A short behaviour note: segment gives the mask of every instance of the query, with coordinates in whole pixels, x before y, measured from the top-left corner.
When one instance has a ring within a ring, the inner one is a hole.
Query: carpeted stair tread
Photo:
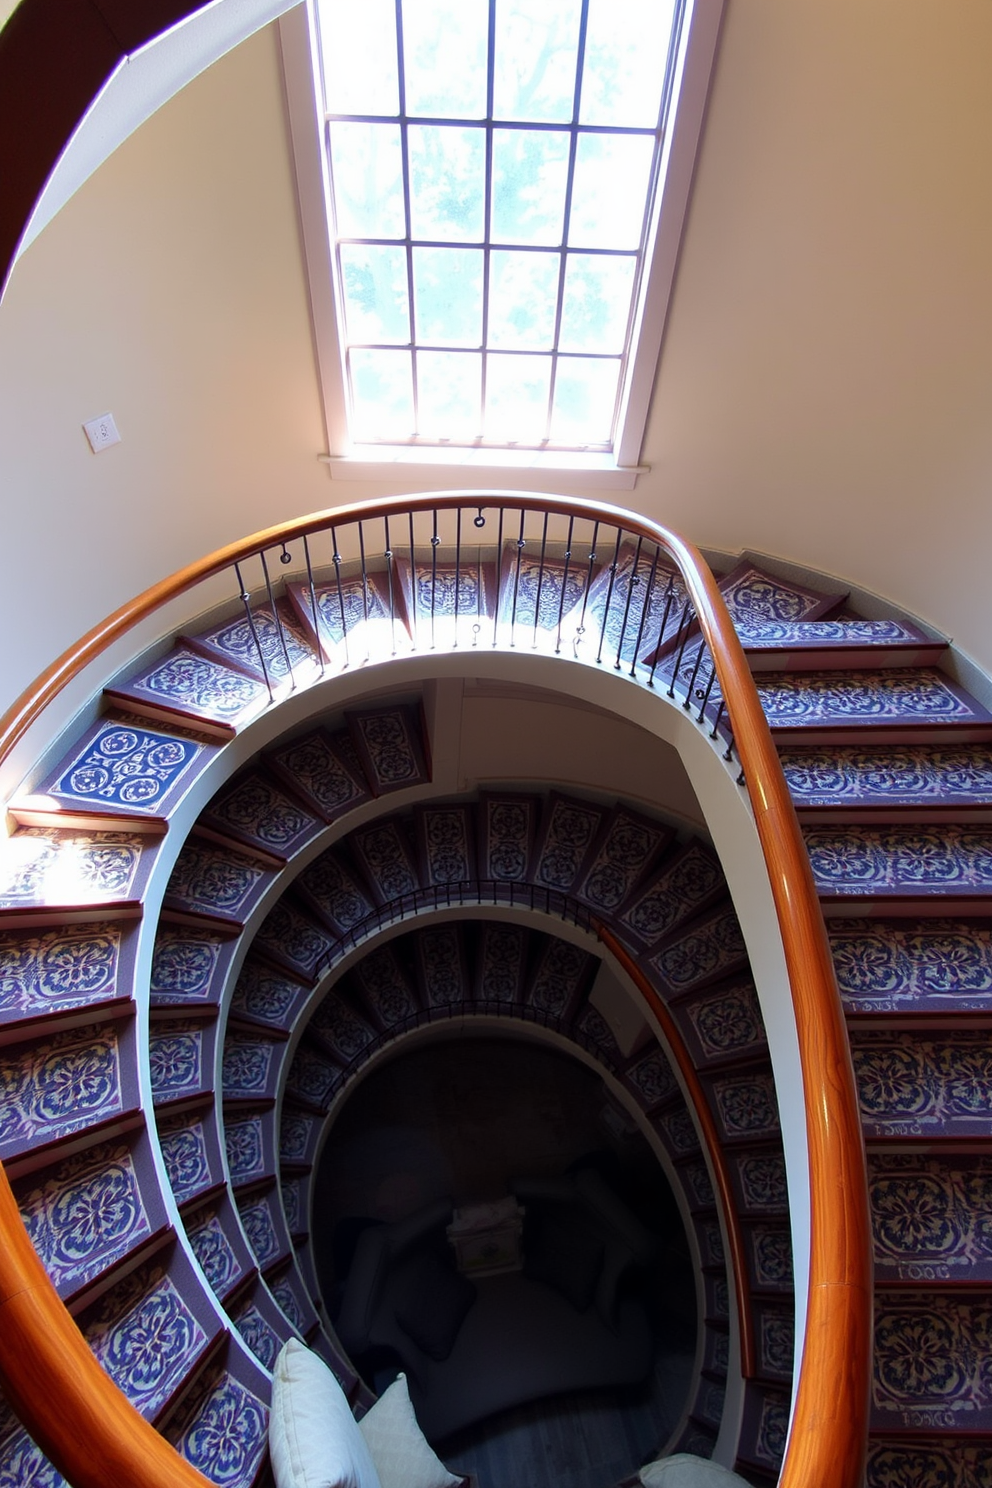
[[[225,1179],[216,1116],[211,1102],[196,1110],[173,1114],[166,1111],[156,1114],[159,1142],[168,1179],[177,1203],[181,1208],[200,1201],[220,1188]]]
[[[779,743],[824,742],[868,742],[885,737],[948,743],[953,738],[969,742],[992,738],[992,714],[954,682],[933,668],[911,669],[784,673],[775,677],[759,676],[756,681],[759,696],[771,730]]]
[[[150,1079],[153,1101],[157,1111],[191,1101],[199,1101],[213,1092],[213,1059],[216,1036],[216,1022],[188,1019],[156,1019],[150,1026],[148,1038],[148,1055]]]
[[[225,1365],[209,1369],[165,1427],[165,1434],[181,1456],[213,1482],[228,1485],[232,1488],[252,1488],[263,1465],[267,1442],[269,1407],[256,1391],[260,1388],[252,1375],[249,1385],[247,1368],[232,1350],[227,1354]]]
[[[150,872],[159,840],[133,831],[86,832],[54,828],[21,828],[0,844],[0,930],[42,926],[141,918],[141,895]]]
[[[103,692],[112,705],[143,717],[187,726],[223,742],[232,738],[238,729],[259,715],[271,702],[268,689],[264,684],[214,660],[201,655],[188,646],[178,645],[158,661],[144,667],[127,681],[115,683]]]
[[[985,744],[911,745],[837,745],[809,748],[790,746],[780,750],[780,760],[801,821],[909,819],[918,813],[929,820],[972,819],[980,812],[983,819],[992,812],[992,748]]]
[[[254,768],[238,778],[218,794],[199,818],[199,825],[212,829],[247,847],[263,851],[285,862],[307,845],[324,827],[324,819],[309,811],[277,784],[262,770]]]
[[[186,842],[177,860],[165,890],[164,907],[176,922],[213,922],[241,927],[276,875],[273,865],[254,854],[231,845],[191,836]]]
[[[972,1295],[959,1292],[885,1292],[876,1293],[875,1304],[871,1426],[876,1431],[952,1429],[987,1436],[992,1429],[992,1377],[987,1367],[992,1345],[992,1296],[985,1290]]]
[[[300,624],[289,600],[279,598],[274,605],[266,604],[252,609],[250,621],[243,611],[201,633],[180,636],[181,642],[206,657],[258,681],[277,687],[293,675],[294,680],[309,682],[315,678],[318,666],[317,650]]]
[[[418,648],[455,645],[491,644],[496,606],[496,566],[494,561],[480,561],[465,551],[457,561],[435,554],[415,553],[414,558],[398,557],[397,567],[412,635]]]
[[[314,730],[272,750],[265,757],[268,768],[313,811],[331,823],[370,800],[372,793],[357,756],[349,729],[343,728],[330,733],[322,729]]]
[[[157,928],[150,980],[150,1001],[153,1009],[180,1009],[187,1015],[214,1015],[227,966],[236,951],[236,926],[208,930],[190,925],[160,923]]]
[[[896,824],[886,826],[804,827],[804,837],[818,893],[826,903],[879,899],[929,902],[939,914],[954,913],[954,902],[977,903],[992,889],[992,827],[934,823],[930,825]]]
[[[876,1283],[936,1281],[992,1284],[992,1157],[957,1153],[939,1157],[927,1153],[893,1152],[875,1149],[868,1154],[869,1191],[873,1229]]]
[[[915,1433],[909,1440],[877,1434],[869,1439],[865,1488],[981,1488],[992,1480],[992,1445],[985,1440],[941,1434],[939,1426],[923,1435]],[[945,1434],[949,1423],[944,1422]]]
[[[972,1030],[914,1031],[904,1029],[874,1031],[858,1030],[852,1034],[852,1053],[866,1138],[910,1138],[933,1141],[984,1139],[988,1136],[990,1099],[992,1088],[992,1052],[984,1032]]]
[[[308,997],[308,988],[284,972],[275,970],[263,960],[257,959],[249,952],[240,971],[232,993],[228,1013],[229,1025],[260,1025],[288,1034]]]
[[[224,1120],[224,1146],[230,1180],[236,1194],[249,1186],[256,1186],[264,1180],[274,1180],[276,1176],[275,1120],[272,1108],[247,1110],[235,1105],[231,1110],[225,1109]]]
[[[836,919],[828,921],[828,933],[840,992],[848,1015],[930,1015],[946,1016],[992,1012],[992,927],[985,921],[934,920],[881,920]]]
[[[904,621],[864,619],[854,617],[823,620],[797,620],[735,621],[735,627],[753,671],[875,667],[919,667],[936,663],[947,648],[946,642],[929,638],[918,628]]]
[[[279,1061],[276,1056],[280,1052],[276,1041],[263,1035],[227,1027],[222,1052],[221,1087],[225,1106],[235,1102],[274,1102],[278,1093]]]
[[[411,639],[404,611],[402,585],[398,575],[378,570],[367,572],[364,580],[359,572],[315,583],[312,601],[309,585],[296,582],[287,585],[287,591],[298,622],[311,644],[319,647],[327,663],[337,669],[363,664],[371,660],[385,660],[399,651],[409,652]],[[313,600],[316,604],[317,619],[315,627]]]
[[[135,939],[134,928],[110,921],[96,921],[86,925],[62,926],[39,930],[0,931],[0,1042],[44,1031],[52,1034],[61,1028],[130,1013]]]
[[[241,1290],[254,1269],[254,1259],[240,1230],[234,1206],[229,1194],[225,1194],[189,1212],[185,1218],[185,1230],[192,1250],[214,1294],[223,1302]]]

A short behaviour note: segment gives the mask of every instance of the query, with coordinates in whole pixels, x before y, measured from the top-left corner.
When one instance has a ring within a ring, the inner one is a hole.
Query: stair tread
[[[821,897],[859,899],[877,895],[915,899],[937,896],[979,896],[992,890],[992,829],[977,825],[931,823],[927,825],[909,824],[804,827],[803,832],[816,886]]]
[[[943,1014],[992,1011],[992,926],[986,923],[955,920],[897,921],[847,919],[828,921],[828,934],[840,991],[848,1014],[897,1013]]]
[[[316,650],[304,632],[289,601],[281,598],[275,606],[264,604],[252,609],[251,623],[243,611],[227,620],[195,634],[182,636],[181,641],[205,656],[263,683],[267,680],[274,685],[284,682],[292,673],[301,672],[303,680],[309,680],[316,672],[319,662]]]
[[[240,776],[230,785],[217,794],[199,818],[199,822],[213,827],[235,842],[260,849],[285,861],[294,856],[323,829],[324,821],[292,799],[261,770],[255,768]]]
[[[971,1284],[992,1282],[992,1157],[957,1154],[942,1157],[927,1153],[889,1153],[874,1148],[868,1155],[869,1193],[871,1207],[876,1282],[963,1282]]]
[[[787,747],[780,750],[780,759],[796,808],[837,807],[849,809],[907,806],[916,808],[963,807],[992,804],[992,747],[983,744],[933,745],[907,745],[895,746],[839,745],[817,748]]]
[[[852,729],[925,730],[977,730],[987,738],[992,714],[954,682],[933,668],[903,670],[794,672],[756,677],[757,692],[772,732],[781,735],[817,730],[839,732]]]
[[[271,701],[265,684],[201,655],[190,647],[179,644],[163,658],[145,667],[129,679],[106,688],[105,695],[115,702],[150,716],[184,719],[188,725],[206,727],[214,736],[229,737],[259,714]]]
[[[990,1095],[992,1088],[992,1056],[985,1033],[973,1030],[916,1031],[898,1029],[852,1031],[852,1052],[863,1124],[867,1137],[909,1137],[935,1141],[982,1139],[988,1138]]]
[[[33,931],[0,931],[0,1035],[50,1017],[97,1009],[102,1005],[130,1002],[135,940],[133,931],[118,923],[97,920],[91,924]]]
[[[0,846],[0,924],[16,928],[23,918],[29,923],[67,923],[69,914],[75,919],[140,915],[140,899],[156,850],[155,841],[132,831],[82,832],[59,828],[28,828],[20,828]]]
[[[166,1426],[165,1435],[180,1454],[210,1480],[223,1482],[226,1488],[252,1488],[265,1460],[269,1413],[267,1405],[234,1370],[232,1354],[230,1366],[216,1365],[207,1370],[179,1411]]]
[[[885,1291],[875,1295],[872,1408],[871,1425],[877,1431],[945,1428],[987,1433],[992,1427],[992,1387],[987,1368],[989,1345],[989,1293],[972,1298],[961,1291],[949,1294],[938,1291],[908,1293]]]

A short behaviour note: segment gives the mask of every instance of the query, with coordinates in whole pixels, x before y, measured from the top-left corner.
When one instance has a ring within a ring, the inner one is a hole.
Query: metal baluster
[[[346,613],[344,603],[340,569],[342,560],[337,541],[336,529],[332,524],[331,531],[333,550],[332,558],[335,566],[336,582],[343,641],[345,653],[345,667],[350,667],[350,649]]]
[[[391,626],[392,656],[396,655],[395,607],[394,592],[393,553],[390,541],[388,516],[384,516],[384,533],[385,543],[384,556],[387,567],[387,576],[389,608]]]
[[[676,631],[675,640],[678,641],[681,635],[681,640],[674,666],[670,686],[667,693],[668,697],[675,698],[675,685],[685,648],[688,640],[691,627],[690,613],[693,609],[691,601],[687,599]]]
[[[605,641],[606,630],[618,566],[618,559],[623,535],[622,530],[618,528],[613,558],[609,568],[609,580],[601,627],[599,642],[596,658],[597,665],[601,663],[603,646]]]
[[[596,546],[600,524],[598,520],[594,523],[588,562],[588,573],[584,589],[579,624],[576,631],[576,642],[580,641],[585,632],[585,621],[588,599],[591,588],[593,572],[597,558]]]
[[[521,507],[519,533],[517,541],[517,552],[514,576],[513,595],[511,614],[510,639],[511,649],[515,644],[514,636],[515,628],[520,571],[523,551],[526,541],[524,535],[526,512]]]
[[[649,613],[657,569],[660,549],[655,544],[655,550],[641,612],[641,616],[638,628],[629,675],[634,678],[641,653],[644,630]]]
[[[454,617],[454,647],[458,647],[458,632],[460,593],[461,534],[462,518],[462,509],[459,505],[456,514],[456,547],[455,570]]]
[[[236,562],[234,566],[241,598],[245,611],[248,624],[255,646],[270,700],[273,701],[273,691],[263,649],[259,638],[250,604],[250,597],[243,580],[240,563]]]
[[[546,511],[544,517],[540,552],[538,586],[535,602],[535,613],[532,646],[534,650],[537,646],[537,637],[540,615],[540,607],[544,575],[549,515]]]
[[[326,665],[323,646],[321,640],[312,564],[308,538],[304,534],[303,539],[304,552],[308,579],[308,587],[310,604],[321,674],[325,675]]]
[[[286,666],[286,672],[289,679],[291,690],[295,690],[295,681],[286,641],[282,619],[277,607],[268,569],[265,553],[263,549],[260,554],[264,580],[274,623]],[[280,561],[285,563],[292,560],[284,544]]]
[[[628,585],[620,636],[614,666],[616,670],[620,670],[621,664],[623,644],[625,639],[631,604],[635,587],[640,583],[638,568],[643,539],[639,536],[637,542],[633,564]]]
[[[671,571],[666,588],[664,607],[657,641],[648,681],[648,686],[653,688],[655,675],[660,659],[660,651],[674,595],[674,586],[675,574]]]
[[[721,696],[716,716],[709,737],[715,740],[718,736],[719,725],[724,714],[726,706],[725,699]]]
[[[703,719],[716,678],[716,671],[715,662],[711,666],[710,676],[704,692],[702,695],[702,700],[697,718],[697,722],[701,723]]]
[[[574,523],[574,516],[570,516],[565,552],[565,561],[561,587],[558,611],[557,632],[555,653],[560,655],[561,647],[561,632],[563,620],[563,612],[567,590]]]
[[[411,588],[412,622],[412,648],[415,652],[419,646],[418,593],[414,533],[413,511],[408,511]]]
[[[437,528],[437,511],[436,508],[433,512],[433,528],[431,540],[432,556],[431,605],[431,649],[434,649],[436,642],[435,619],[436,607],[436,583],[437,561],[437,550],[440,541]]]
[[[687,686],[686,695],[683,703],[683,707],[687,712],[691,706],[691,699],[692,691],[695,686],[696,679],[701,661],[704,653],[704,643],[700,641],[690,679]]]
[[[500,506],[498,527],[496,574],[495,582],[496,592],[494,607],[493,636],[493,646],[496,647],[498,640],[498,631],[501,600],[502,564],[504,509]]]
[[[358,525],[361,572],[361,588],[363,603],[364,631],[366,643],[366,660],[371,660],[369,623],[369,600],[368,575],[365,546],[364,531],[364,520],[359,520]]]

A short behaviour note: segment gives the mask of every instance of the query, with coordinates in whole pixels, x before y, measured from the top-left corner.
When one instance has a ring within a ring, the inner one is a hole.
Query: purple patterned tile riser
[[[187,647],[179,645],[163,659],[142,671],[125,683],[111,689],[111,695],[176,709],[203,719],[235,728],[257,714],[269,701],[268,691],[263,684],[199,655]]]
[[[375,1031],[341,1000],[339,991],[336,987],[326,995],[313,1014],[308,1025],[328,1044],[334,1055],[344,1065],[350,1065],[375,1039]]]
[[[0,1397],[0,1488],[64,1488],[70,1488],[66,1481],[51,1464],[26,1432],[13,1412]]]
[[[250,958],[244,964],[233,993],[230,1008],[230,1014],[240,1013],[278,1028],[290,1028],[308,992],[298,983]]]
[[[603,1015],[592,1004],[588,1004],[576,1015],[575,1028],[583,1039],[595,1046],[599,1054],[609,1066],[615,1066],[622,1061],[622,1054],[610,1027]]]
[[[354,984],[364,1004],[383,1028],[390,1028],[415,1016],[418,1009],[416,999],[409,981],[390,947],[386,946],[372,951],[359,961],[352,974]]]
[[[112,1026],[94,1025],[57,1034],[52,1038],[0,1049],[0,1159],[7,1161],[14,1155],[40,1143],[55,1141],[119,1114],[125,1108],[117,1030]],[[137,1105],[137,1091],[131,1090],[128,1104]]]
[[[290,906],[282,899],[267,916],[257,934],[254,945],[279,960],[287,962],[293,972],[307,979],[314,979],[321,964],[331,951],[333,943],[315,924]]]
[[[469,995],[468,974],[462,937],[456,925],[442,925],[421,931],[415,938],[415,944],[421,989],[427,1007],[443,1007],[462,1003]]]
[[[231,1181],[235,1185],[247,1184],[267,1176],[273,1165],[265,1132],[265,1118],[259,1114],[237,1119],[227,1114],[224,1123],[225,1149]]]
[[[152,1092],[156,1103],[199,1094],[204,1090],[204,1075],[210,1080],[204,1048],[205,1031],[202,1022],[171,1020],[152,1024],[148,1040],[148,1053]]]
[[[797,808],[808,806],[913,806],[966,805],[992,802],[992,749],[983,744],[963,744],[952,748],[935,745],[872,746],[839,746],[820,748],[786,748],[779,753],[784,773]]]
[[[295,1053],[287,1075],[287,1091],[301,1100],[325,1110],[343,1079],[342,1070],[305,1045],[301,1045]]]
[[[725,1274],[714,1275],[704,1274],[703,1283],[706,1317],[726,1322],[729,1317],[729,1291],[727,1279]]]
[[[668,1060],[660,1049],[655,1048],[652,1052],[640,1058],[624,1072],[624,1079],[642,1106],[649,1109],[674,1096],[679,1091],[679,1086]]]
[[[538,798],[530,796],[484,795],[480,799],[477,816],[479,835],[479,873],[483,881],[520,882],[526,880],[528,863],[532,852],[540,807]]]
[[[270,1041],[241,1034],[229,1033],[225,1038],[222,1062],[222,1088],[225,1099],[260,1098],[272,1098],[275,1094],[274,1044]]]
[[[157,929],[150,984],[152,1006],[172,1005],[176,1003],[205,1004],[218,999],[219,989],[215,984],[215,976],[222,958],[225,942],[216,935],[186,927],[162,925]]]
[[[713,1060],[757,1054],[765,1047],[765,1030],[755,990],[751,982],[742,982],[680,1004],[677,1015],[683,1024],[688,1023],[692,1038],[703,1060]]]
[[[834,920],[827,925],[831,949],[841,994],[848,1012],[898,1012],[989,1011],[992,1007],[992,929],[983,924],[940,920],[887,922],[880,920]]]
[[[301,896],[327,920],[335,935],[343,936],[374,912],[375,903],[336,852],[332,850],[323,854],[305,869],[296,882]]]
[[[791,1304],[770,1305],[766,1302],[755,1303],[755,1329],[759,1360],[759,1372],[762,1376],[792,1383],[795,1349],[795,1336],[794,1313]]]
[[[312,1116],[301,1113],[284,1111],[281,1120],[279,1142],[279,1155],[281,1163],[309,1163],[312,1159],[319,1129],[322,1123]]]
[[[775,1213],[787,1211],[788,1197],[784,1159],[779,1153],[756,1154],[735,1156],[730,1170],[736,1179],[744,1210],[753,1213]]]
[[[992,888],[992,829],[949,824],[918,826],[914,824],[883,827],[805,827],[804,836],[818,892],[823,896],[881,894],[905,897],[951,894],[985,894]]]
[[[239,1204],[239,1214],[250,1246],[259,1266],[264,1267],[281,1255],[287,1247],[282,1241],[267,1196]]]
[[[759,1072],[712,1079],[711,1086],[714,1107],[725,1139],[729,1141],[743,1138],[764,1139],[777,1134],[779,1130],[778,1110],[773,1075]]]
[[[719,580],[719,588],[735,626],[762,625],[778,622],[813,621],[821,618],[837,607],[846,596],[841,593],[824,593],[767,573],[747,560],[743,561]]]
[[[940,1158],[913,1153],[886,1154],[875,1151],[868,1155],[869,1186],[876,1278],[906,1281],[948,1280],[992,1283],[992,1159],[965,1155]]]
[[[169,1117],[159,1123],[159,1141],[169,1181],[177,1201],[181,1203],[210,1188],[220,1177],[219,1171],[215,1176],[211,1166],[206,1131],[201,1117],[184,1115]]]
[[[364,771],[376,795],[426,783],[430,776],[422,742],[420,709],[416,706],[405,706],[354,712],[346,715],[354,744]]]
[[[718,1429],[722,1418],[725,1400],[726,1388],[724,1383],[702,1378],[699,1383],[695,1400],[693,1404],[693,1415],[705,1425]]]
[[[473,839],[471,810],[463,806],[431,806],[418,809],[416,814],[417,834],[422,867],[422,879],[426,887],[441,886],[450,883],[467,882],[475,878],[475,853]]]
[[[187,1235],[192,1249],[214,1293],[223,1297],[246,1275],[246,1266],[240,1257],[224,1225],[220,1212],[213,1205],[196,1210],[187,1227]]]
[[[270,1290],[274,1299],[282,1312],[295,1329],[302,1334],[307,1332],[317,1319],[317,1315],[295,1276],[292,1267],[271,1281]]]
[[[992,1309],[988,1292],[961,1294],[887,1292],[876,1294],[872,1380],[872,1424],[875,1429],[957,1429],[988,1434],[992,1429],[992,1378],[987,1364],[992,1353]]]
[[[208,1334],[164,1266],[157,1264],[134,1271],[103,1296],[81,1323],[83,1334],[98,1361],[135,1407],[148,1418],[154,1418],[187,1377],[208,1341]]]
[[[115,1142],[93,1147],[18,1185],[18,1203],[25,1226],[53,1282],[63,1295],[74,1292],[115,1264],[151,1234],[160,1221],[159,1214],[150,1215],[141,1189],[134,1157],[126,1142]]]
[[[785,649],[801,648],[809,645],[836,646],[846,649],[852,645],[884,647],[891,644],[929,642],[921,630],[906,623],[893,620],[874,620],[859,618],[786,621],[770,620],[757,622],[735,621],[735,629],[746,649],[757,646],[779,647]]]
[[[668,862],[646,883],[635,888],[627,902],[621,906],[617,918],[618,929],[638,945],[648,947],[655,945],[691,915],[699,911],[724,889],[723,874],[713,854],[698,843],[693,843]]]
[[[706,1331],[705,1348],[703,1367],[707,1372],[725,1376],[729,1373],[730,1363],[730,1344],[729,1333],[710,1326]]]
[[[775,1227],[769,1225],[753,1224],[748,1228],[749,1250],[751,1262],[753,1284],[759,1288],[791,1289],[793,1282],[793,1271],[791,1237],[789,1230],[785,1226]]]
[[[346,731],[330,736],[318,730],[273,751],[269,759],[320,812],[329,821],[333,821],[371,798],[368,787],[358,768],[350,765],[341,748],[342,739],[351,748],[350,737]]]
[[[350,838],[350,844],[356,859],[380,905],[416,891],[420,886],[419,876],[407,838],[400,823],[394,820],[387,820],[355,831]]]
[[[747,1390],[738,1453],[759,1466],[777,1470],[781,1463],[788,1433],[790,1402],[789,1393],[753,1384]]]
[[[532,634],[535,628],[556,634],[560,616],[563,616],[563,635],[574,633],[575,617],[566,619],[581,603],[586,590],[588,562],[566,564],[566,560],[547,556],[542,560],[513,544],[505,543],[500,556],[500,587],[499,618],[501,626],[507,630],[507,640],[523,643],[528,629]]]
[[[566,892],[570,891],[578,884],[580,872],[602,826],[606,813],[603,807],[552,793],[548,798],[530,876],[537,885]]]
[[[455,618],[457,600],[458,617],[469,622],[491,616],[495,571],[494,564],[478,563],[466,558],[456,564],[434,560],[426,561],[415,555],[412,571],[414,580],[411,584],[411,564],[403,558],[399,564],[408,605],[415,613],[418,636],[422,644],[431,642],[430,621]]]
[[[697,1235],[700,1247],[701,1259],[703,1266],[719,1266],[725,1264],[725,1250],[719,1224],[715,1219],[704,1221],[697,1226]]]
[[[686,1108],[682,1107],[658,1115],[654,1120],[654,1124],[672,1157],[683,1157],[697,1150],[699,1146],[699,1137],[691,1115]]]
[[[716,1203],[714,1191],[708,1170],[703,1162],[699,1160],[683,1164],[680,1169],[682,1179],[692,1206],[697,1209],[712,1208]]]
[[[271,1371],[284,1341],[251,1299],[241,1304],[231,1315],[231,1319],[244,1342],[263,1367]]]
[[[925,1440],[895,1441],[869,1440],[866,1479],[867,1488],[977,1488],[992,1481],[992,1445],[972,1439],[928,1436]]]
[[[746,963],[746,949],[736,914],[729,908],[722,908],[696,921],[686,930],[677,935],[647,961],[649,972],[656,985],[674,995],[686,993],[736,971]]]
[[[588,979],[593,965],[593,958],[579,948],[556,937],[547,937],[543,950],[539,954],[536,966],[528,981],[526,997],[529,1005],[560,1018],[569,1014]]]
[[[155,854],[154,839],[127,832],[85,833],[56,828],[24,828],[5,841],[0,856],[0,908],[13,908],[31,905],[91,905],[137,897]]]
[[[330,653],[341,652],[334,660],[341,664],[365,658],[367,646],[373,643],[372,638],[364,633],[368,623],[375,637],[385,627],[390,643],[388,579],[382,573],[369,573],[365,583],[357,576],[341,577],[340,581],[322,582],[315,585],[314,591],[322,643]],[[299,614],[312,626],[313,604],[308,586],[293,583],[289,588]],[[401,617],[396,623],[397,641],[407,632]]]
[[[110,1001],[130,993],[131,944],[121,927],[107,922],[90,925],[47,930],[42,932],[13,931],[0,934],[0,1023]]]
[[[232,1374],[215,1368],[207,1372],[177,1415],[169,1422],[165,1434],[182,1456],[219,1488],[250,1488],[266,1450],[269,1412],[267,1406]]]
[[[240,921],[245,919],[272,877],[272,872],[255,859],[243,853],[196,839],[190,839],[184,845],[166,888],[166,901],[190,912],[219,915]]]
[[[483,926],[477,954],[475,995],[478,1002],[511,1004],[522,1001],[528,941],[528,933],[517,926],[486,921]]]
[[[783,674],[771,680],[766,674],[755,679],[764,713],[772,729],[781,729],[892,725],[915,727],[948,724],[988,725],[991,717],[985,709],[936,670],[911,670],[804,673]]]
[[[312,668],[316,661],[315,652],[306,639],[289,605],[283,601],[277,601],[278,621],[269,605],[253,609],[251,624],[245,614],[241,613],[195,637],[198,648],[215,655],[223,663],[244,671],[259,681],[264,681],[266,671],[271,682],[276,683],[286,678],[290,669]]]
[[[592,857],[575,889],[576,896],[601,914],[613,915],[674,837],[672,829],[618,806],[593,851]]]
[[[203,818],[221,831],[226,831],[272,853],[289,858],[311,839],[324,825],[316,816],[306,811],[258,772],[252,772],[248,777],[240,780],[231,790],[214,799]]]
[[[989,1130],[990,1091],[992,1087],[992,1048],[985,1033],[964,1031],[926,1036],[905,1032],[860,1032],[854,1037],[852,1051],[865,1132],[883,1136],[987,1138]]]
[[[88,730],[72,752],[38,789],[38,793],[94,812],[106,808],[138,814],[158,814],[166,812],[185,783],[190,767],[205,750],[202,744],[137,723],[126,725],[116,721],[101,723]]]
[[[291,1233],[296,1234],[308,1231],[306,1196],[309,1187],[299,1178],[281,1181],[280,1190],[287,1225]]]

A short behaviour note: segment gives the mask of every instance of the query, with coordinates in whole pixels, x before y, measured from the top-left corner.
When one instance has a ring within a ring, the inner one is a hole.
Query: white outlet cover
[[[93,453],[98,453],[121,441],[121,437],[111,413],[106,413],[82,424],[83,428]]]

